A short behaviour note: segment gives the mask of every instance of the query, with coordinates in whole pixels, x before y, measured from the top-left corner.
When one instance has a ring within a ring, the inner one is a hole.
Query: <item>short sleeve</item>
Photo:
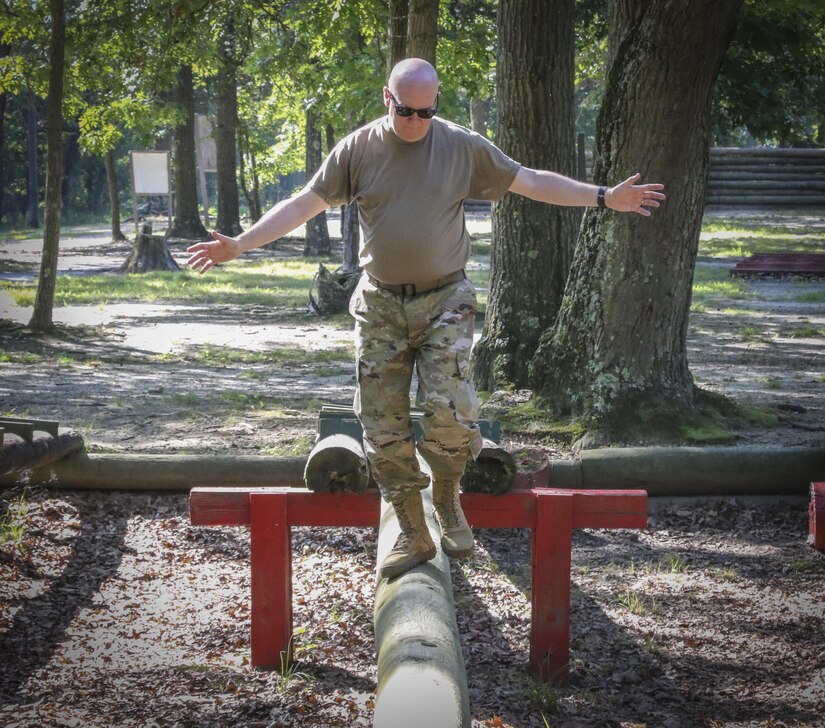
[[[348,204],[352,201],[352,182],[350,174],[352,150],[352,140],[350,136],[340,141],[324,161],[311,180],[309,186],[318,195],[330,206],[336,206]]]
[[[474,134],[473,155],[473,172],[470,187],[469,197],[473,199],[484,200],[495,202],[501,200],[509,189],[520,169],[521,165],[508,156],[490,141],[478,134]]]

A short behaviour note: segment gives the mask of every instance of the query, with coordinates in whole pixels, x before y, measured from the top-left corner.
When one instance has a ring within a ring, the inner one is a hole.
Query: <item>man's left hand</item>
[[[666,200],[666,195],[660,191],[665,187],[661,184],[647,184],[639,185],[633,184],[640,179],[641,174],[637,173],[625,181],[607,190],[605,197],[605,205],[612,209],[623,212],[635,212],[647,217],[652,214],[652,209],[660,207],[661,201]]]

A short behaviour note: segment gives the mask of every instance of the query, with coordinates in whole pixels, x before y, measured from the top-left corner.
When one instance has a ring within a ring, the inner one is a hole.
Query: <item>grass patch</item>
[[[532,399],[525,402],[514,405],[505,412],[496,415],[505,429],[509,432],[524,434],[541,435],[570,444],[581,438],[586,429],[583,424],[570,417],[561,417],[543,408]]]
[[[472,255],[489,256],[492,251],[492,243],[490,238],[478,238],[472,240],[471,247],[471,251]]]
[[[297,346],[255,351],[245,349],[204,345],[193,351],[171,357],[186,361],[196,361],[202,364],[212,366],[255,365],[264,365],[269,364],[281,366],[298,365],[328,365],[341,362],[351,362],[354,356],[353,346],[319,350],[310,350]]]
[[[5,512],[0,520],[0,546],[10,545],[19,550],[23,548],[27,524],[28,505],[23,494],[7,503]]]
[[[798,338],[813,339],[825,337],[825,329],[820,328],[813,326],[808,325],[780,330],[780,335],[787,338]]]
[[[29,352],[0,352],[0,363],[23,364],[35,364],[41,362],[43,358],[41,355]]]
[[[797,573],[803,574],[814,573],[821,573],[825,572],[825,559],[819,557],[803,558],[798,558],[791,562],[791,568]]]
[[[694,274],[693,287],[693,301],[699,304],[705,303],[710,299],[726,298],[731,299],[743,299],[748,297],[745,281],[735,278],[731,278],[727,270],[715,268],[697,267]]]
[[[297,260],[234,262],[223,266],[214,274],[208,273],[204,275],[190,271],[120,275],[114,274],[87,276],[59,276],[56,283],[55,306],[80,305],[96,305],[120,301],[199,303],[218,303],[232,305],[263,305],[296,308],[308,306],[308,291],[318,266],[318,259],[303,259]],[[37,280],[30,282],[10,282],[5,284],[9,293],[19,306],[33,306],[36,294]]]
[[[653,599],[648,600],[645,596],[635,591],[628,590],[621,593],[616,597],[619,604],[632,614],[640,616],[650,612],[652,613],[656,611],[656,605]]]
[[[287,457],[307,455],[312,449],[315,440],[314,436],[302,435],[290,441],[276,443],[260,450],[262,455],[274,457]]]
[[[820,291],[814,291],[802,293],[797,296],[789,297],[788,300],[796,302],[809,303],[825,303],[825,290]]]

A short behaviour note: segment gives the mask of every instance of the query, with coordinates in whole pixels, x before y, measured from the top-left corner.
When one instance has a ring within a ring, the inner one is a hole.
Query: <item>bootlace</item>
[[[448,529],[460,526],[459,519],[457,513],[457,503],[451,492],[445,490],[444,492],[436,505],[436,509],[440,518],[443,527]]]

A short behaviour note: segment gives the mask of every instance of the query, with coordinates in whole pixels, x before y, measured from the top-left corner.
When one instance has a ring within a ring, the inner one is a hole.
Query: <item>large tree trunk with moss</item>
[[[194,131],[194,101],[193,72],[191,66],[185,65],[180,68],[174,92],[174,102],[182,116],[174,131],[174,168],[175,194],[174,215],[171,227],[167,232],[167,237],[200,240],[207,238],[208,234],[199,216],[196,180],[196,161]]]
[[[556,408],[579,416],[592,427],[623,437],[659,412],[668,418],[695,405],[695,391],[687,359],[686,342],[693,273],[697,252],[708,166],[711,97],[720,64],[732,34],[741,0],[704,0],[690,4],[673,0],[654,4],[620,0],[611,4],[610,53],[606,94],[598,120],[593,177],[598,184],[613,185],[639,170],[647,181],[664,183],[669,198],[650,220],[639,215],[592,209],[585,216],[560,314],[554,326],[546,332],[531,365],[533,389]]]
[[[436,57],[437,26],[439,7],[439,0],[409,0],[409,7],[406,54],[408,58],[421,58],[435,65]]]
[[[528,365],[543,332],[552,324],[559,308],[570,264],[580,213],[577,209],[545,205],[517,195],[508,195],[494,207],[490,290],[483,335],[474,353],[474,376],[478,388],[491,390],[507,382],[523,388],[528,382]],[[575,0],[501,0],[498,13],[499,52],[497,61],[498,145],[513,158],[528,167],[553,170],[569,176],[575,173],[574,117],[573,112],[574,26]]]
[[[50,0],[51,31],[49,53],[49,76],[47,122],[47,162],[45,208],[44,242],[36,297],[32,316],[29,327],[36,330],[45,330],[51,328],[53,323],[53,307],[56,284],[61,218],[61,194],[63,167],[62,161],[62,142],[65,44],[65,17],[63,0]]]
[[[326,212],[322,212],[306,222],[306,237],[304,251],[304,255],[329,255],[331,251],[331,243],[326,216]],[[320,167],[323,161],[322,148],[322,137],[314,111],[310,108],[306,113],[306,147],[305,170],[308,181]]]

